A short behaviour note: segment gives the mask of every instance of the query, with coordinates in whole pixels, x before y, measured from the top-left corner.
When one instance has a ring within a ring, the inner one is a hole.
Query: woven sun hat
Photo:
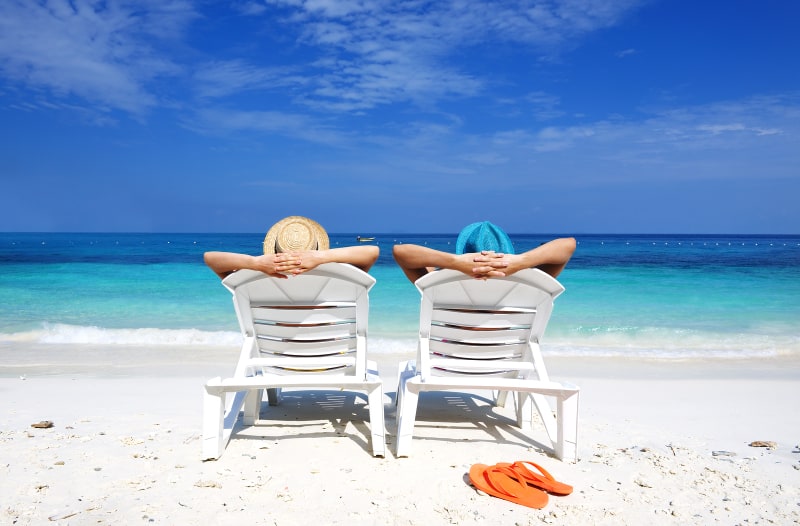
[[[508,254],[514,254],[514,249],[510,238],[501,228],[488,221],[483,221],[470,224],[461,231],[456,242],[456,253],[460,254],[487,251],[491,251]]]
[[[327,234],[320,224],[308,218],[301,216],[289,216],[275,223],[266,234],[263,245],[264,254],[273,254],[277,253],[307,250],[325,250],[329,248],[329,239]]]

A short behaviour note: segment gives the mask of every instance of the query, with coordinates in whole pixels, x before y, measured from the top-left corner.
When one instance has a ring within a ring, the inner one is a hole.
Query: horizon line
[[[520,236],[552,236],[561,237],[568,236],[572,237],[585,236],[718,236],[784,236],[799,237],[800,233],[750,232],[705,232],[697,233],[675,232],[578,232],[572,233],[560,232],[522,232],[506,231],[509,235]],[[42,234],[78,234],[113,235],[117,234],[130,235],[251,235],[261,236],[265,234],[258,232],[232,231],[205,232],[201,231],[73,231],[6,231],[0,230],[0,235],[23,234],[29,235]],[[458,236],[458,232],[448,232],[398,231],[396,232],[377,232],[366,234],[361,234],[357,232],[328,232],[328,236],[350,236],[373,237],[393,235],[421,236],[426,235]]]

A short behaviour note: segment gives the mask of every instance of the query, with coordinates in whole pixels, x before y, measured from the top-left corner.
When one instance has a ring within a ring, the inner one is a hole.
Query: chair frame
[[[251,270],[240,270],[224,278],[223,285],[233,294],[233,301],[243,338],[239,359],[232,377],[211,379],[205,384],[202,451],[203,460],[220,459],[233,433],[241,411],[243,426],[253,426],[260,416],[263,391],[267,389],[269,405],[278,405],[282,388],[329,388],[367,392],[373,456],[385,456],[384,401],[382,383],[375,363],[367,360],[367,324],[369,308],[368,293],[376,281],[373,277],[351,265],[329,262],[299,276],[282,279]],[[342,321],[341,312],[353,317]],[[346,297],[327,297],[327,294],[342,294]],[[337,351],[341,346],[346,346],[348,351]]]
[[[540,342],[551,315],[554,301],[565,289],[558,281],[538,269],[525,269],[507,277],[478,280],[454,270],[439,270],[425,275],[414,283],[421,294],[419,338],[416,359],[401,363],[398,372],[397,409],[397,457],[408,456],[411,448],[420,391],[491,390],[496,392],[495,405],[504,406],[508,391],[517,393],[516,403],[517,425],[524,430],[531,430],[533,405],[537,408],[556,458],[577,461],[577,432],[579,388],[569,383],[551,381],[541,355]],[[555,416],[547,398],[555,398]]]

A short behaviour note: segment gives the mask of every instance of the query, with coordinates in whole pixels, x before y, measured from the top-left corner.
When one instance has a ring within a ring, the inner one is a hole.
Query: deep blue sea
[[[800,236],[578,235],[578,250],[559,279],[567,291],[559,298],[543,344],[544,353],[554,355],[628,355],[663,358],[734,358],[800,356]],[[24,351],[29,344],[83,344],[147,346],[199,345],[239,347],[240,338],[229,294],[202,261],[203,251],[214,250],[259,253],[263,234],[174,234],[0,233],[0,344]],[[391,249],[395,243],[415,243],[451,251],[457,234],[387,234],[375,236],[382,255],[370,273],[378,280],[371,293],[369,352],[413,352],[419,301],[418,293],[392,260]],[[555,237],[543,235],[511,235],[518,253]],[[355,244],[356,234],[331,234],[331,246]]]

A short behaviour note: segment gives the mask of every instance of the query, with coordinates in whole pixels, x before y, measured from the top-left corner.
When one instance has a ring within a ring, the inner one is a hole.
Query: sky
[[[685,233],[800,234],[800,2],[767,0],[373,0],[92,0],[2,0],[0,16],[0,232],[263,232],[285,215],[311,216],[332,233],[454,233],[473,221],[490,220],[512,233]]]

